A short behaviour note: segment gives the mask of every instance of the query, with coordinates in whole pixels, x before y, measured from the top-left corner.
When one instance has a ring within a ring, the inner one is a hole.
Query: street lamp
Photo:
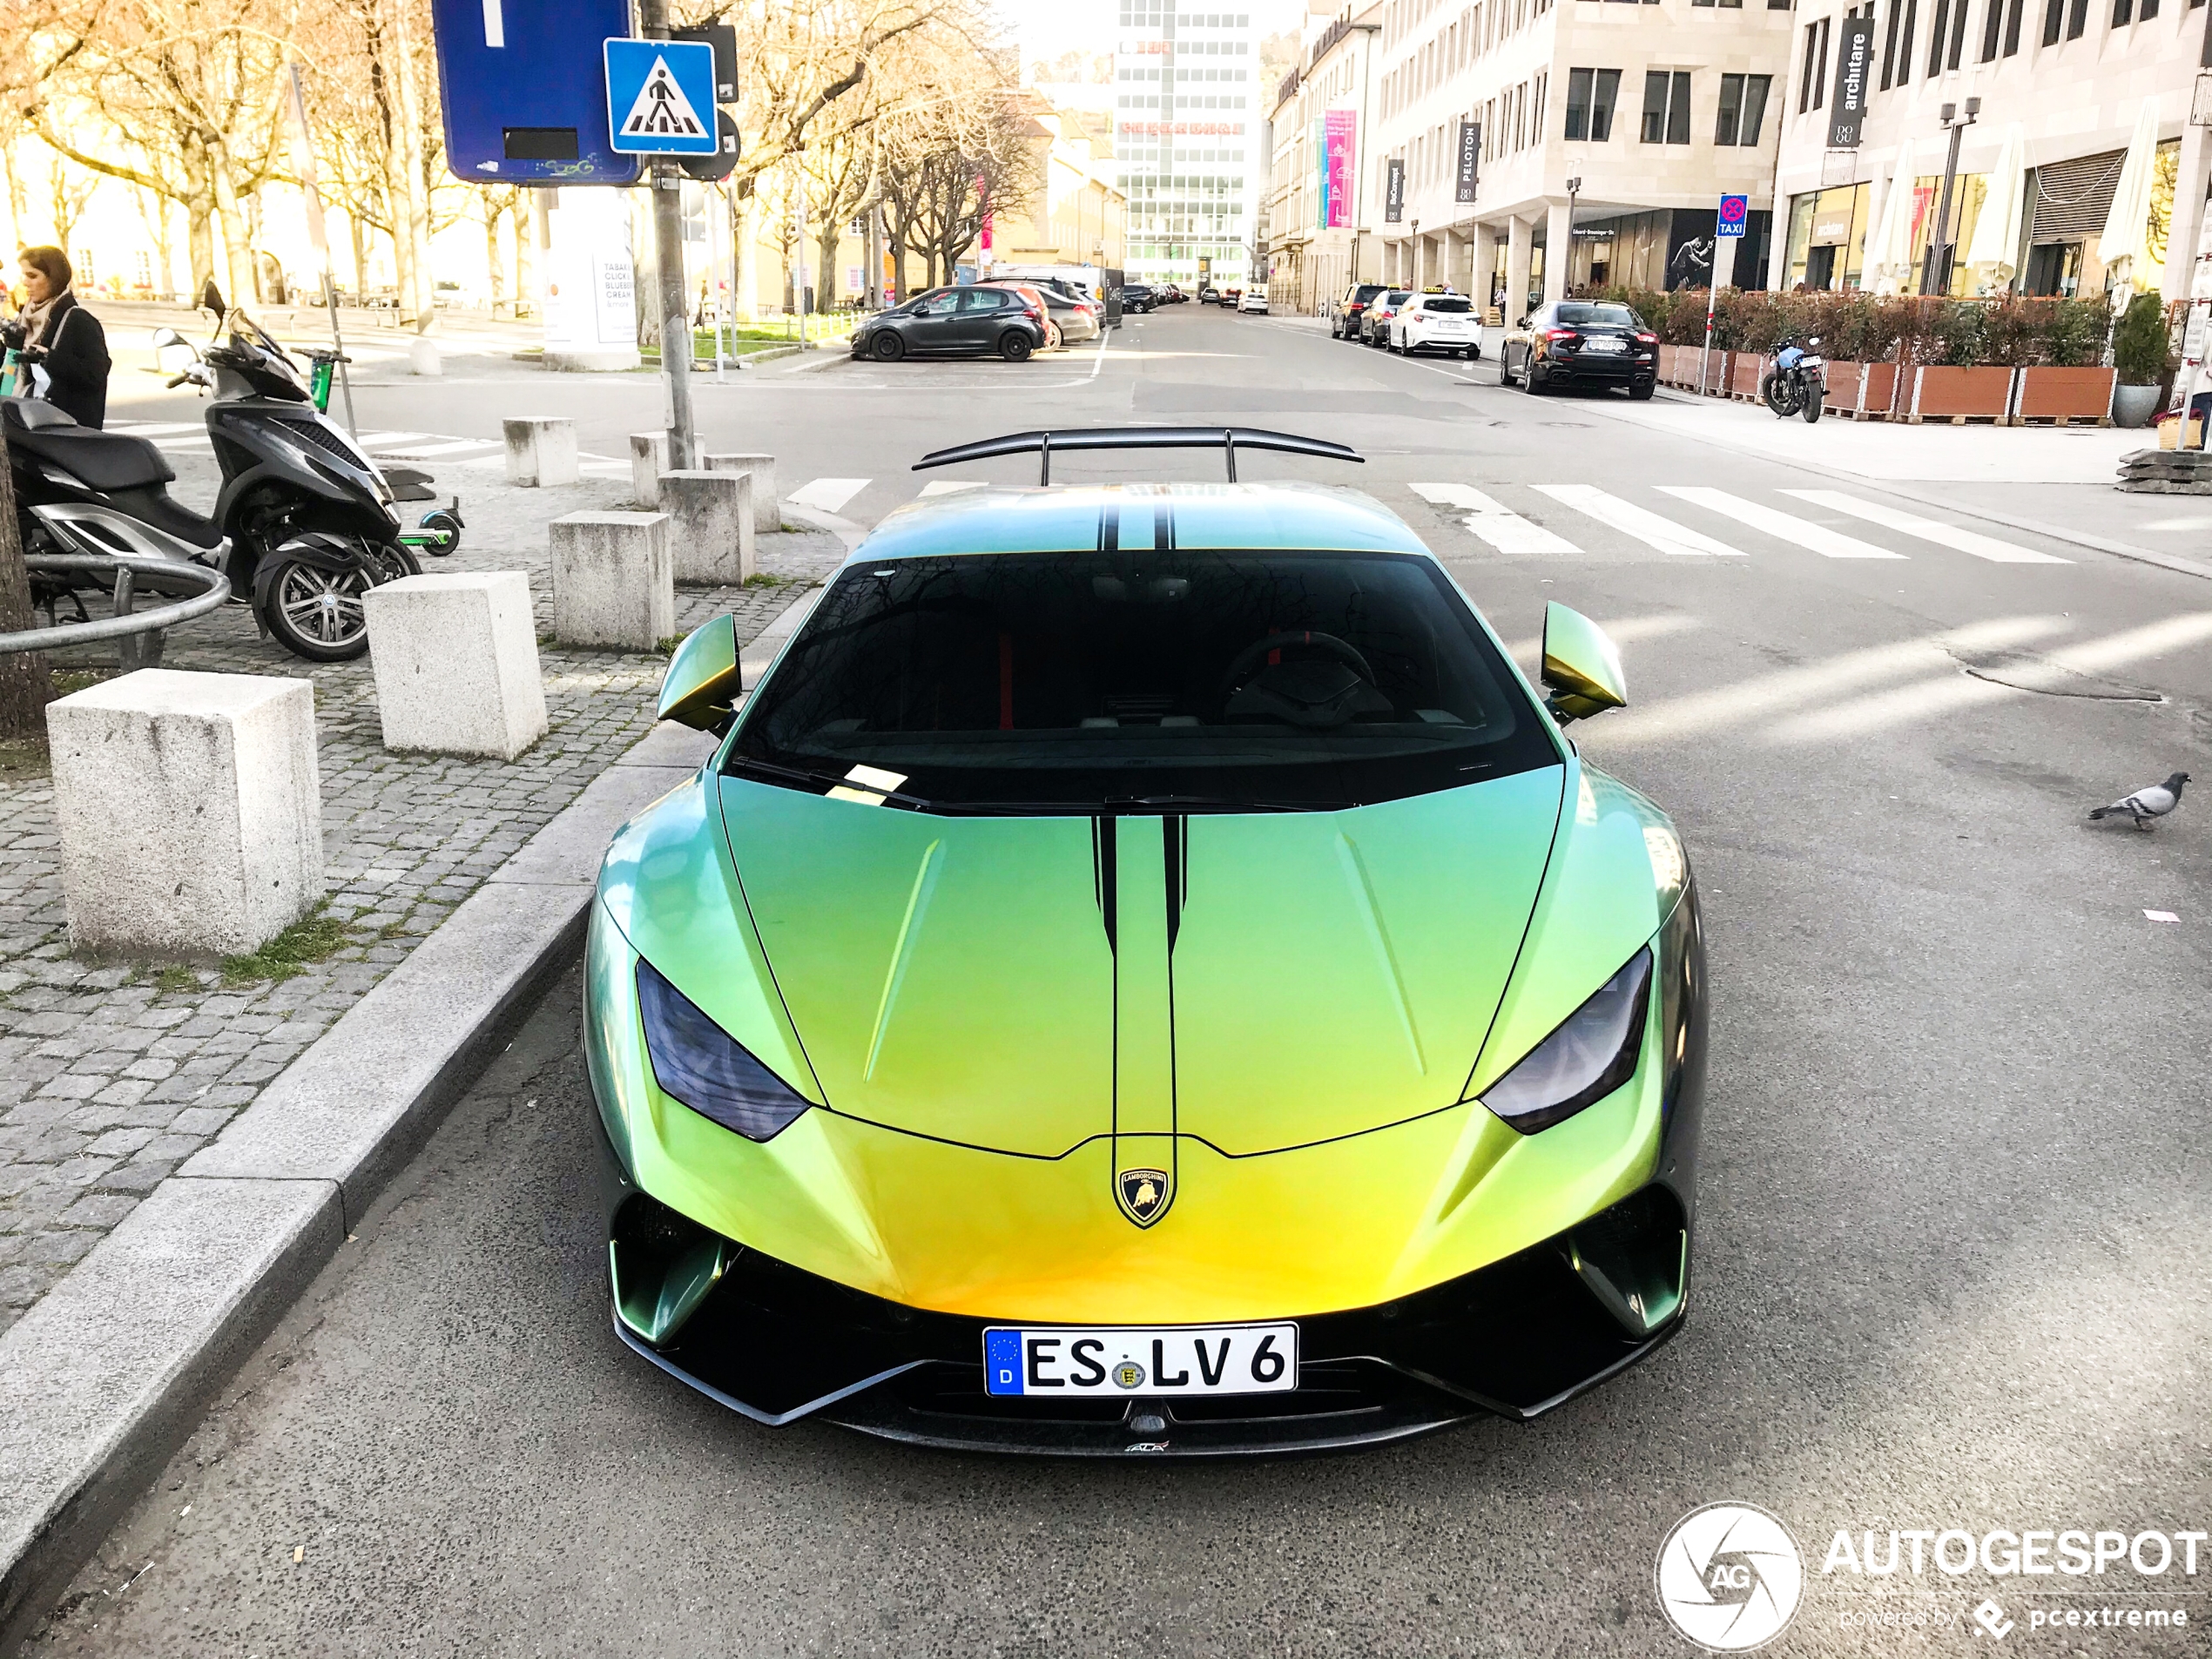
[[[1948,291],[1952,268],[1950,225],[1952,199],[1963,132],[1975,122],[1982,102],[1978,96],[1966,98],[1962,117],[1957,105],[1947,102],[1940,106],[1940,121],[1951,136],[1937,219],[1925,253],[1921,286],[1922,295]]]
[[[1565,179],[1565,187],[1568,199],[1568,213],[1566,224],[1565,246],[1559,254],[1563,262],[1560,276],[1560,293],[1565,294],[1571,285],[1573,239],[1576,200],[1582,184],[1581,177],[1577,175]]]

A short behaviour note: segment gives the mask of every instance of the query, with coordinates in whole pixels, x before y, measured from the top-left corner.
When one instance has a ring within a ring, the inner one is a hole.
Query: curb
[[[578,955],[600,860],[618,827],[698,768],[718,745],[709,735],[662,724],[617,759],[274,1081],[218,1137],[165,1180],[0,1339],[0,1393],[14,1426],[0,1442],[0,1654],[16,1651],[118,1519],[197,1426],[207,1401],[273,1327],[346,1239],[347,1230],[502,1046],[546,985]],[[802,595],[742,651],[747,682],[755,682],[813,606]]]

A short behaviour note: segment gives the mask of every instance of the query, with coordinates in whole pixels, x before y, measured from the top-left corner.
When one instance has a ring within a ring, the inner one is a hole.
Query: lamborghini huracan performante
[[[1683,845],[1662,811],[1585,762],[1561,728],[1626,700],[1618,654],[1594,624],[1555,604],[1544,619],[1542,695],[1526,683],[1487,623],[1403,522],[1366,495],[1318,484],[1234,482],[1238,453],[1264,448],[1357,462],[1341,445],[1217,427],[1021,434],[937,453],[924,466],[1035,452],[1045,483],[948,492],[894,512],[855,550],[749,696],[728,617],[694,633],[671,660],[660,712],[724,736],[713,759],[615,837],[590,915],[586,1041],[600,1126],[615,1330],[640,1356],[759,1424],[821,1418],[898,1440],[970,1449],[1107,1455],[1279,1453],[1387,1441],[1487,1413],[1530,1419],[1644,1357],[1680,1326],[1687,1284],[1707,1006],[1697,905]],[[1231,482],[1050,486],[1054,453],[1206,446],[1224,451]]]

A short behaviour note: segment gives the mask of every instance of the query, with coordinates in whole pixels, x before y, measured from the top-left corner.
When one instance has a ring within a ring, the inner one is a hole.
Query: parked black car
[[[1500,350],[1501,384],[1510,385],[1517,379],[1526,392],[1537,395],[1556,384],[1626,388],[1631,398],[1646,401],[1654,395],[1658,340],[1632,309],[1624,304],[1582,300],[1560,300],[1545,304],[1525,318],[1505,337]]]
[[[1386,286],[1379,283],[1358,283],[1351,286],[1342,298],[1333,305],[1330,320],[1332,336],[1348,341],[1361,339],[1360,327],[1362,316],[1366,307],[1375,298],[1386,291]]]
[[[1039,307],[1013,288],[968,286],[934,289],[891,308],[865,321],[853,334],[852,354],[887,362],[912,354],[995,353],[1010,361],[1023,361],[1047,343],[1047,322]]]
[[[1124,283],[1119,290],[1122,307],[1125,313],[1148,313],[1155,310],[1160,301],[1156,292],[1150,285],[1140,283]]]

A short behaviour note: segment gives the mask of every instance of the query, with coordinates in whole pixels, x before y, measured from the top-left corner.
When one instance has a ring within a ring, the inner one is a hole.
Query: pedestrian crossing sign
[[[714,98],[716,83],[713,50],[711,44],[655,39],[610,38],[604,41],[612,149],[618,153],[711,155],[718,149]]]

